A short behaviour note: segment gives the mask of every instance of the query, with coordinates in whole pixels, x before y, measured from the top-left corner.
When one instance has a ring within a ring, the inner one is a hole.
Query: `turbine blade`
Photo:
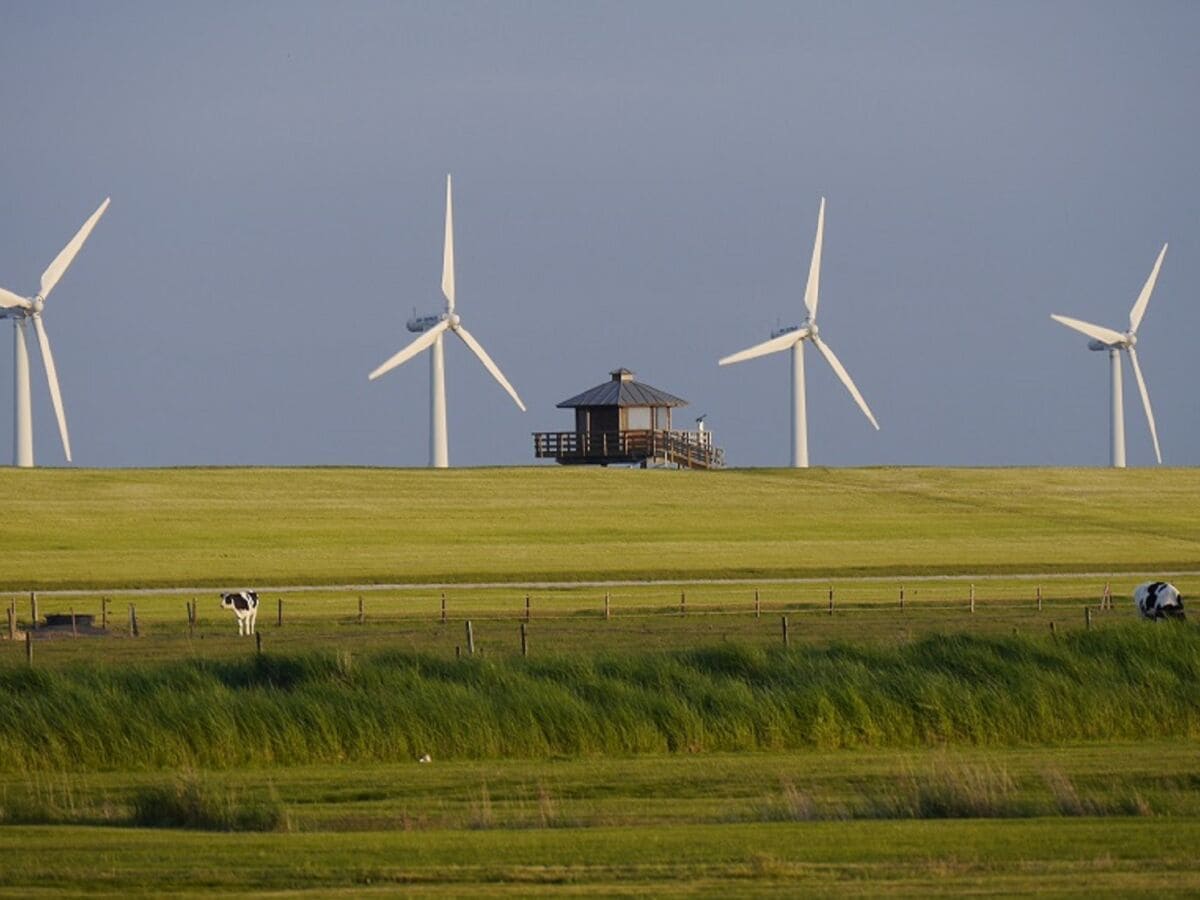
[[[808,336],[808,329],[798,329],[800,330],[785,333],[759,344],[720,359],[718,364],[723,366],[740,362],[788,349],[794,344]]]
[[[451,176],[447,175],[445,231],[442,288],[448,304],[448,311],[453,312],[455,308],[455,283],[453,237],[452,198]]]
[[[825,206],[825,200],[823,196],[820,203],[817,228],[810,268],[804,299],[805,304],[811,320],[815,320],[819,301],[819,288]]]
[[[1165,242],[1153,268],[1130,312],[1130,331],[1136,333],[1144,314],[1157,279],[1168,246]]]
[[[526,411],[526,407],[511,384],[506,379],[498,367],[475,338],[460,324],[454,331],[463,341],[495,379],[506,391],[522,411]]]
[[[29,300],[3,288],[0,288],[0,308],[10,308],[17,307],[27,309],[31,306]]]
[[[1103,343],[1108,344],[1123,345],[1125,341],[1125,336],[1111,329],[1076,319],[1052,313],[1051,318],[1065,326]]]
[[[56,416],[66,459],[69,463],[72,457],[65,415],[58,378],[49,340],[41,316],[34,315],[33,320],[47,376],[52,402]]]
[[[374,380],[392,370],[429,347],[436,341],[437,337],[446,331],[449,326],[448,320],[443,319],[434,327],[423,333],[408,345],[387,360],[370,373],[369,380]]]
[[[1140,367],[1135,349],[1131,346],[1128,351],[1143,404],[1158,463],[1161,465],[1162,459],[1156,431],[1156,426],[1145,382]]]
[[[40,294],[43,299],[47,298],[53,289],[72,262],[100,218],[109,206],[110,198],[106,198],[99,207],[85,223],[44,272],[41,277],[40,288]]]
[[[848,373],[829,346],[814,335],[811,339],[813,343],[832,368],[836,374],[875,429],[879,431],[879,426],[867,404]]]

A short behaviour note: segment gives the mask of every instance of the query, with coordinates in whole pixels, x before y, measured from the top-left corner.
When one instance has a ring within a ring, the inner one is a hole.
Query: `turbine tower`
[[[56,368],[48,336],[43,321],[44,303],[68,268],[110,203],[107,197],[42,274],[38,293],[29,299],[0,287],[0,319],[12,318],[14,326],[14,465],[18,467],[32,467],[34,462],[29,362],[26,335],[27,323],[32,322],[43,361],[66,460],[70,462],[72,458],[66,420]]]
[[[804,343],[809,340],[828,363],[874,428],[878,430],[879,426],[867,404],[848,373],[830,347],[820,337],[816,321],[819,299],[819,285],[824,222],[825,202],[823,197],[820,203],[816,235],[804,299],[807,315],[803,324],[774,329],[769,340],[719,360],[719,365],[723,366],[790,349],[791,353],[792,420],[791,449],[791,466],[801,468],[809,466],[808,452],[804,365]]]
[[[1156,282],[1168,245],[1164,244],[1150,274],[1129,313],[1129,330],[1123,333],[1101,326],[1053,313],[1052,319],[1090,338],[1088,348],[1095,351],[1107,351],[1109,356],[1111,389],[1111,412],[1110,465],[1117,468],[1126,468],[1124,413],[1120,351],[1127,352],[1140,393],[1157,461],[1161,465],[1162,459],[1147,388],[1140,367],[1136,351],[1137,333]]]
[[[526,408],[515,390],[480,344],[465,328],[455,306],[455,288],[451,177],[447,175],[446,208],[442,288],[446,302],[445,311],[439,315],[415,316],[406,323],[409,331],[420,333],[418,337],[371,372],[368,380],[375,380],[425,350],[430,349],[430,446],[429,467],[445,468],[449,466],[446,409],[443,335],[448,331],[460,338],[523,412]]]

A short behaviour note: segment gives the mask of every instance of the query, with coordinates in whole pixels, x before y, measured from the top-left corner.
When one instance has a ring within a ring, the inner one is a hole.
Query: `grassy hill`
[[[226,469],[0,471],[0,515],[5,534],[0,563],[0,590],[135,586],[465,581],[771,577],[1005,572],[1106,571],[1200,568],[1200,470],[970,469],[735,470],[712,472],[529,468],[448,470]]]

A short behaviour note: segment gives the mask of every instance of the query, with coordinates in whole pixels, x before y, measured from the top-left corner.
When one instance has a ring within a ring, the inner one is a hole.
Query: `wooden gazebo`
[[[677,466],[691,468],[718,468],[723,466],[723,452],[712,445],[711,433],[706,430],[680,431],[672,429],[672,410],[687,405],[687,401],[649,385],[637,382],[633,372],[623,368],[610,372],[610,380],[557,404],[558,408],[575,409],[575,430],[568,432],[533,433],[536,458],[552,458],[561,464],[628,464]]]

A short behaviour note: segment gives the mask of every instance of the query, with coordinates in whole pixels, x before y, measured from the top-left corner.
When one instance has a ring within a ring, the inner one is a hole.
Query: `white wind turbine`
[[[1107,351],[1109,355],[1111,386],[1111,439],[1110,462],[1112,467],[1124,468],[1126,464],[1124,414],[1120,353],[1123,349],[1128,354],[1141,396],[1157,461],[1161,465],[1162,459],[1149,397],[1136,352],[1137,332],[1156,282],[1168,245],[1164,244],[1150,274],[1129,314],[1130,329],[1123,334],[1108,328],[1057,314],[1051,314],[1052,319],[1090,338],[1088,348],[1095,351]]]
[[[369,380],[375,380],[428,348],[432,348],[430,359],[430,467],[448,467],[448,451],[443,336],[448,330],[458,336],[524,412],[526,408],[515,390],[480,344],[463,326],[455,307],[455,281],[454,268],[451,177],[447,175],[445,231],[442,288],[446,303],[445,311],[439,315],[415,316],[406,323],[408,330],[422,334],[370,373]]]
[[[827,343],[819,338],[816,321],[819,299],[819,284],[824,222],[825,199],[821,198],[816,235],[804,299],[807,316],[801,325],[774,329],[770,340],[720,359],[718,364],[723,366],[790,349],[792,368],[792,421],[791,466],[805,467],[809,466],[808,453],[803,350],[805,341],[811,341],[829,364],[874,428],[878,430],[879,426],[867,404],[848,373]]]
[[[42,318],[45,301],[68,268],[110,203],[107,197],[42,274],[38,293],[29,299],[0,287],[0,319],[12,318],[14,326],[14,466],[31,468],[34,464],[29,361],[25,332],[28,322],[32,321],[40,348],[66,459],[69,463],[72,457],[64,409],[55,365],[48,337]]]

